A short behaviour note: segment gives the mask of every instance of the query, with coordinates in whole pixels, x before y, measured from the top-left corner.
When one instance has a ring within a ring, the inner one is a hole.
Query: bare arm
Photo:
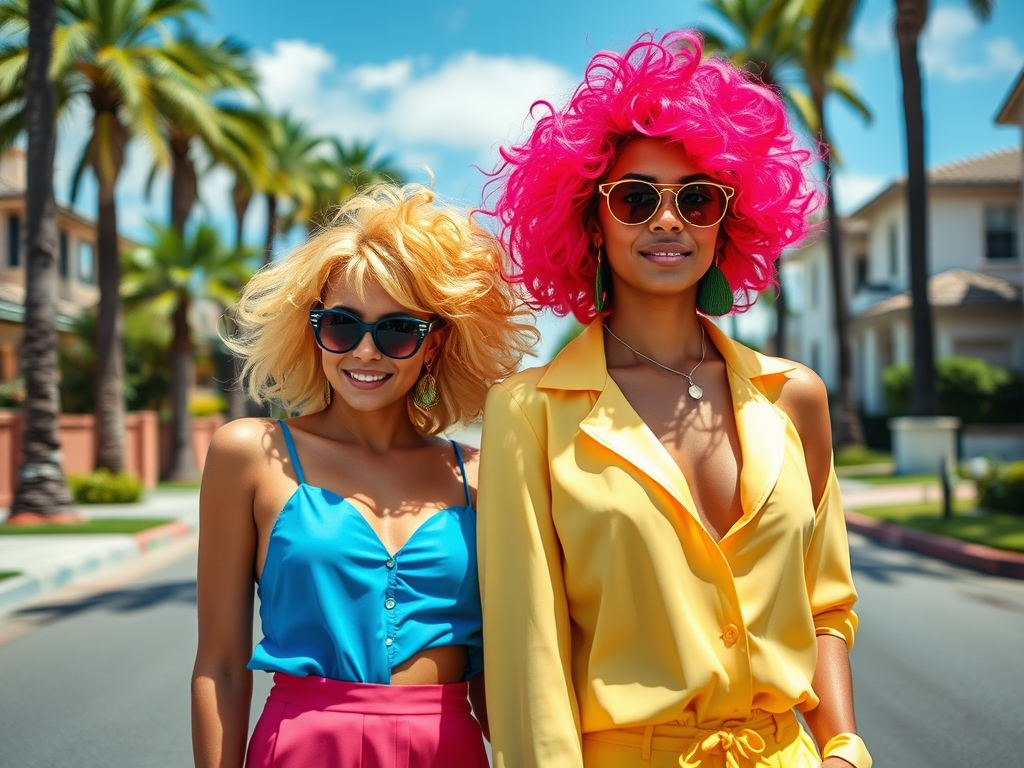
[[[263,430],[255,420],[243,419],[228,424],[216,433],[206,459],[200,501],[200,534],[197,591],[199,632],[197,654],[192,677],[192,725],[194,760],[197,768],[240,768],[244,763],[253,677],[246,667],[252,648],[254,569],[257,537],[253,514],[256,466],[253,448],[259,448]]]
[[[831,432],[826,389],[820,379],[809,369],[800,366],[789,376],[776,403],[789,415],[801,437],[815,506],[819,511],[817,527],[842,526],[842,521],[838,519],[823,521],[820,512],[842,515],[838,499],[838,489],[833,486]],[[835,736],[841,733],[856,734],[851,673],[847,640],[837,634],[820,631],[817,637],[817,659],[812,687],[819,700],[818,706],[802,713],[817,744],[822,748]],[[826,768],[848,768],[851,764],[839,757],[829,757],[821,764]],[[836,573],[848,572],[848,566],[837,569]],[[843,556],[845,556],[845,534],[843,538]],[[839,559],[832,550],[832,560]]]

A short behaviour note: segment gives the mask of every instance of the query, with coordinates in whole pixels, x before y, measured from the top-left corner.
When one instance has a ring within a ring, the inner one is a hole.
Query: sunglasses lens
[[[389,357],[400,359],[412,356],[420,345],[419,324],[408,319],[396,318],[382,321],[377,327],[376,334],[376,339],[380,352]]]
[[[727,199],[724,191],[720,187],[697,183],[684,185],[676,195],[677,204],[680,216],[687,222],[694,226],[701,227],[712,226],[720,221],[726,211]]]
[[[607,196],[609,209],[613,216],[622,223],[631,224],[640,224],[651,218],[660,206],[661,196],[657,189],[646,182],[640,181],[625,181],[614,186]]]
[[[330,351],[338,353],[350,351],[358,345],[362,334],[360,327],[356,320],[349,315],[336,312],[327,312],[321,316],[319,326],[320,341]]]

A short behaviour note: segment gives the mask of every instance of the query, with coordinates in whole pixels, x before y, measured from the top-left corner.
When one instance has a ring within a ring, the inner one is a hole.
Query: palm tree
[[[57,229],[53,183],[53,166],[56,142],[56,114],[55,89],[50,73],[56,15],[56,0],[35,0],[29,9],[26,65],[21,88],[25,94],[24,120],[28,135],[26,207],[26,234],[27,250],[24,330],[21,367],[26,381],[25,426],[22,445],[24,458],[11,508],[11,518],[14,522],[59,521],[70,514],[73,503],[62,467],[58,434],[59,394],[57,378],[57,335],[55,322]]]
[[[212,301],[225,308],[237,299],[237,286],[242,284],[253,274],[247,263],[235,250],[223,245],[215,229],[204,223],[185,236],[175,227],[151,226],[153,239],[151,245],[137,248],[128,254],[122,291],[126,302],[131,306],[145,305],[151,315],[170,318],[173,331],[171,343],[171,387],[172,413],[188,413],[188,384],[193,381],[194,347],[189,319],[190,309],[198,299]],[[179,432],[182,424],[189,425],[187,419],[175,422],[175,446],[168,480],[192,480],[197,473],[187,430]]]
[[[927,189],[925,167],[925,120],[923,110],[918,41],[927,20],[929,0],[895,0],[895,31],[898,45],[903,92],[907,161],[908,226],[914,348],[910,414],[918,416],[932,416],[940,411],[935,381],[933,322],[927,292],[928,263],[927,232]],[[797,3],[813,18],[812,33],[823,46],[847,39],[836,31],[847,29],[862,0],[775,0],[765,19],[785,13],[788,6]],[[984,21],[989,18],[996,0],[967,0],[977,19]]]
[[[760,73],[764,82],[777,87],[795,115],[826,149],[823,157],[827,179],[832,179],[833,159],[824,109],[826,97],[836,95],[868,122],[872,114],[850,82],[837,71],[838,61],[849,56],[848,39],[851,19],[829,28],[833,37],[824,44],[815,25],[816,20],[801,3],[791,3],[774,17],[768,12],[777,4],[772,0],[712,0],[712,6],[720,18],[731,27],[738,44],[729,45],[713,34],[708,38],[712,46],[726,53],[734,63]],[[840,226],[833,186],[827,196],[827,207],[834,318],[838,352],[839,398],[833,410],[835,446],[862,445],[864,440],[853,385],[852,355],[841,248]],[[778,355],[782,355],[786,314],[785,297],[780,285],[776,301]]]
[[[295,207],[288,215],[282,218],[282,228],[286,230],[295,224],[301,224],[311,229],[324,224],[330,210],[364,187],[377,183],[386,182],[401,185],[405,180],[404,175],[394,165],[390,157],[373,158],[375,150],[372,143],[356,141],[347,146],[337,138],[328,139],[332,153],[315,164],[318,174],[312,189],[316,196],[306,208]]]
[[[168,58],[177,65],[176,70],[161,77],[158,104],[166,126],[167,140],[172,160],[171,208],[170,215],[171,226],[181,237],[198,197],[198,175],[193,157],[196,144],[209,156],[235,157],[240,163],[248,147],[238,145],[236,127],[239,122],[237,115],[246,111],[236,104],[241,93],[255,96],[256,76],[243,46],[231,40],[220,40],[212,44],[203,44],[187,32],[165,44]],[[190,481],[197,475],[191,444],[191,421],[188,406],[188,392],[192,381],[181,377],[192,374],[192,361],[177,358],[192,352],[189,345],[177,343],[172,346],[172,454],[168,480]],[[180,87],[176,80],[182,81],[185,87]]]
[[[186,90],[188,83],[182,78],[165,76],[176,71],[177,61],[168,53],[166,29],[170,22],[183,23],[189,14],[203,11],[201,0],[59,0],[51,73],[56,84],[58,114],[73,102],[87,101],[92,109],[92,133],[73,178],[72,200],[86,168],[92,169],[98,183],[97,252],[100,296],[97,335],[96,415],[97,433],[97,465],[116,472],[124,467],[124,370],[121,339],[123,324],[119,289],[121,276],[117,228],[116,189],[129,140],[138,139],[148,145],[159,163],[170,165],[169,153],[161,135],[162,121],[160,106],[172,90]],[[23,92],[5,86],[16,81],[15,73],[24,67],[19,46],[9,46],[0,52],[0,146],[19,134],[24,121]],[[1,0],[0,21],[24,12],[27,0]],[[180,93],[177,100],[187,101],[192,95]]]
[[[279,203],[286,200],[291,206],[290,216],[293,221],[304,221],[312,216],[322,194],[321,190],[329,177],[325,172],[321,152],[327,138],[311,134],[306,123],[296,121],[287,115],[282,115],[273,119],[270,125],[269,172],[260,191],[264,194],[267,204],[267,230],[264,254],[264,263],[269,263],[273,253],[273,246],[278,226]]]

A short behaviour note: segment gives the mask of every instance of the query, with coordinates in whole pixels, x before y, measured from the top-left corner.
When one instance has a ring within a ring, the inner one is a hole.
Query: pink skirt
[[[275,672],[274,684],[249,743],[245,768],[485,768],[489,765],[479,724],[471,713],[466,683],[413,686],[398,686],[352,683],[317,677],[298,677]]]

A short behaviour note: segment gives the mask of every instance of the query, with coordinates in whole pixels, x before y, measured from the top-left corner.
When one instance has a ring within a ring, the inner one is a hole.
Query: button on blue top
[[[258,589],[263,638],[255,649],[247,668],[362,683],[389,684],[392,669],[425,649],[455,645],[468,647],[467,680],[482,671],[482,625],[476,559],[476,521],[459,446],[453,442],[468,503],[430,514],[398,553],[389,553],[367,520],[351,503],[331,491],[306,484],[288,426],[280,422],[300,485],[275,520]]]

